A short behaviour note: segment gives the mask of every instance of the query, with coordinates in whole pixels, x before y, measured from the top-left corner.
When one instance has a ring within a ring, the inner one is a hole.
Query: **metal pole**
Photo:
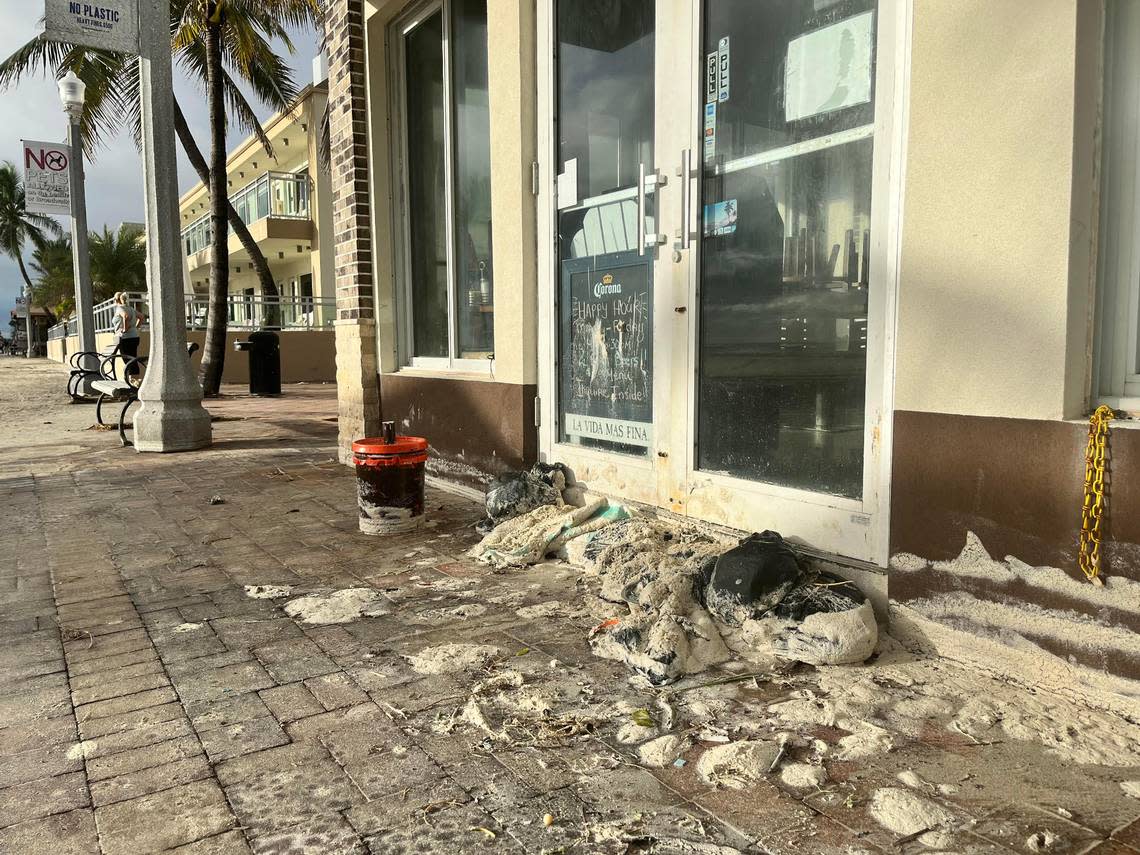
[[[32,300],[32,291],[30,287],[26,285],[24,290],[25,296],[26,342],[26,358],[34,358],[33,339]]]
[[[69,142],[71,149],[69,168],[72,226],[72,242],[76,316],[80,352],[94,353],[96,349],[93,308],[93,291],[91,279],[86,210],[82,139],[79,116],[69,115]],[[95,397],[96,393],[89,385],[96,379],[89,375],[77,391],[82,397]],[[84,367],[92,371],[98,371],[98,359],[93,356],[85,357]]]
[[[170,0],[140,0],[140,49],[139,70],[148,257],[147,270],[150,328],[150,352],[145,377],[139,391],[141,406],[134,419],[134,445],[139,452],[174,452],[201,448],[211,445],[211,418],[201,402],[201,388],[194,375],[186,347],[175,141],[170,28]]]

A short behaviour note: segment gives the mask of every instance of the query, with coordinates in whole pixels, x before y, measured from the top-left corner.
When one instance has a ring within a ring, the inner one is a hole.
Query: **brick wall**
[[[366,74],[363,0],[327,0],[326,40],[329,64],[329,116],[336,308],[339,439],[342,460],[346,460],[352,439],[379,433],[380,410],[376,334],[375,335],[367,125]]]

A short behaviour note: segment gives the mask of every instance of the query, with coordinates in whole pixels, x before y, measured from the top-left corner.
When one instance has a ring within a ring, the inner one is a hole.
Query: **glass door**
[[[887,372],[894,273],[891,199],[900,166],[893,159],[894,41],[905,3],[890,0],[552,0],[542,27],[554,48],[550,68],[547,138],[540,140],[551,175],[543,223],[554,241],[542,269],[551,281],[542,298],[542,449],[548,459],[565,461],[590,488],[747,531],[772,528],[823,551],[870,561],[885,562],[889,432]]]
[[[823,551],[873,561],[885,560],[883,457],[884,347],[890,271],[886,265],[889,146],[884,104],[889,105],[891,74],[879,75],[882,11],[896,5],[888,0],[703,0],[701,12],[701,55],[705,70],[700,109],[699,260],[695,271],[694,378],[688,513],[748,529],[775,528]]]
[[[557,173],[554,197],[554,339],[556,352],[554,434],[557,454],[594,488],[657,503],[659,470],[668,465],[668,426],[669,334],[667,314],[673,303],[672,290],[684,286],[672,260],[660,216],[671,201],[669,179],[660,161],[663,144],[676,153],[684,137],[670,137],[678,120],[688,128],[687,111],[661,96],[662,90],[686,85],[684,75],[667,57],[690,54],[687,26],[680,45],[672,19],[673,3],[664,0],[558,0],[553,11],[555,113],[553,151]]]

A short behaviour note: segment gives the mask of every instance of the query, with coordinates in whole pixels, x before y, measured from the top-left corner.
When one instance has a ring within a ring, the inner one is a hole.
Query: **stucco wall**
[[[1091,165],[1095,122],[1088,121],[1087,89],[1098,84],[1096,75],[1077,75],[1077,42],[1096,39],[1083,16],[1096,16],[1097,4],[1060,0],[1034,0],[1030,15],[1023,0],[915,0],[914,9],[898,331],[896,406],[899,410],[1050,419],[1079,415],[1084,393],[1088,318],[1089,256],[1095,195]],[[1082,105],[1082,125],[1075,125],[1075,110]]]
[[[49,339],[47,343],[47,359],[61,363],[65,361],[68,353],[67,339]]]
[[[280,333],[282,383],[335,382],[335,336],[332,330]],[[233,342],[248,338],[248,331],[227,332],[227,349],[222,383],[248,384],[248,354],[233,351]],[[204,331],[188,331],[187,342],[197,342],[200,349],[192,359],[196,371],[198,366],[205,335]],[[115,333],[98,333],[96,337],[96,347],[100,352],[109,349],[115,342]],[[149,333],[143,332],[138,353],[145,355],[149,349]],[[51,342],[56,347],[53,352],[49,347],[49,358],[62,362],[58,355],[64,340]],[[77,336],[68,340],[67,352],[71,353],[78,349]]]
[[[281,333],[281,383],[316,382],[334,382],[336,374],[335,365],[335,333],[331,330]],[[223,383],[249,384],[248,368],[249,360],[248,354],[234,351],[233,342],[247,340],[248,331],[227,332],[227,349],[223,374]],[[189,342],[197,342],[201,348],[204,343],[205,331],[191,331],[186,334]],[[202,354],[200,349],[192,358],[196,370]]]
[[[531,181],[531,167],[536,158],[536,75],[535,56],[536,26],[533,0],[500,0],[488,4],[488,34],[492,209],[494,229],[496,379],[501,382],[534,384],[537,379],[537,326],[536,207]]]

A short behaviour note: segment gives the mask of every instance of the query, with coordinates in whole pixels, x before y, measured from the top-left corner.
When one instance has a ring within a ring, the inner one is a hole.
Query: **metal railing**
[[[231,196],[230,201],[243,221],[248,225],[268,217],[305,220],[310,218],[310,177],[306,174],[266,172]],[[212,234],[210,215],[206,213],[181,231],[184,252],[188,256],[210,247]]]
[[[286,331],[332,329],[335,316],[335,300],[312,297],[266,297],[259,295],[231,294],[228,301],[228,329],[252,330],[270,327]],[[205,330],[208,313],[208,297],[188,295],[185,299],[186,329],[191,330]],[[93,310],[96,333],[114,332],[114,300],[106,300],[96,305]],[[73,318],[48,328],[48,339],[55,340],[78,334],[77,320]],[[146,294],[142,292],[126,292],[126,303],[146,315]],[[144,322],[140,328],[145,330],[148,325]]]
[[[270,327],[285,331],[302,330],[331,329],[335,318],[335,300],[310,297],[267,297],[259,295],[230,295],[228,302],[228,329],[252,330]],[[186,309],[187,329],[205,329],[208,312],[208,298],[204,297],[187,298]]]
[[[95,331],[99,333],[114,331],[114,313],[115,305],[113,299],[109,299],[95,305],[93,310]],[[145,315],[145,302],[147,296],[145,292],[125,292],[125,303]]]
[[[47,333],[48,340],[56,340],[61,339],[78,334],[78,324],[77,319],[71,318],[60,322],[48,328]]]

